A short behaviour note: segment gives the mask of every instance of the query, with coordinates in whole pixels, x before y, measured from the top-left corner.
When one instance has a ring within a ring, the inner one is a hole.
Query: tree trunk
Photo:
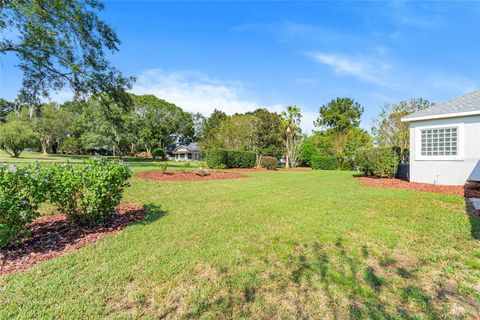
[[[48,139],[42,139],[41,142],[42,152],[45,156],[46,155],[48,154],[48,150],[49,144],[50,144]]]
[[[285,166],[287,169],[290,168],[290,163],[289,159],[290,155],[290,148],[289,137],[287,134],[286,143],[286,151],[285,162]]]

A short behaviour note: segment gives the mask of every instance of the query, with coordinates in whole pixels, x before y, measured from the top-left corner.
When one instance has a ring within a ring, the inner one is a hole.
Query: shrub
[[[160,171],[163,173],[165,173],[168,167],[168,163],[167,162],[163,162],[159,164]]]
[[[69,163],[52,165],[51,170],[52,187],[50,191],[50,201],[59,207],[60,211],[67,214],[68,219],[79,225],[93,226],[98,225],[103,225],[106,221],[113,213],[115,208],[120,202],[124,188],[128,185],[127,181],[131,175],[131,171],[127,166],[122,163],[114,162],[109,162],[104,158],[95,158],[84,161],[83,166],[75,166]]]
[[[38,215],[38,207],[41,202],[45,201],[45,195],[49,188],[49,181],[46,172],[39,167],[37,163],[21,168],[17,168],[13,165],[0,164],[0,248],[14,243],[27,235],[24,226],[34,220]]]
[[[164,150],[160,148],[159,148],[152,150],[151,154],[154,161],[155,160],[157,159],[164,160],[166,159],[166,154]]]
[[[230,168],[251,168],[255,167],[256,161],[256,156],[255,152],[244,151],[234,150],[228,150],[227,153],[227,167]]]
[[[306,166],[311,166],[312,158],[320,156],[320,153],[316,146],[311,143],[307,142],[304,142],[301,147],[300,150],[300,157],[299,155],[300,164]]]
[[[394,149],[390,147],[375,147],[373,148],[367,148],[359,149],[356,157],[357,161],[358,169],[363,172],[368,176],[383,177],[393,178],[395,176],[398,166],[399,159]]]
[[[277,158],[268,156],[262,156],[260,160],[260,166],[269,170],[276,170],[278,167],[279,163]]]
[[[335,157],[328,157],[317,155],[311,158],[311,165],[312,169],[317,170],[337,170],[339,167],[339,163],[337,158]]]
[[[227,168],[227,161],[228,157],[227,150],[221,149],[209,149],[206,154],[206,162],[209,168],[218,169],[222,169]]]
[[[228,168],[254,168],[256,160],[256,156],[254,152],[234,150],[220,149],[211,149],[207,151],[206,161],[209,168],[219,169]]]

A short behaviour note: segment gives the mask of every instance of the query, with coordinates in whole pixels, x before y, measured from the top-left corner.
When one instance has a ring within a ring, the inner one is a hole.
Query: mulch
[[[428,192],[439,193],[447,195],[456,195],[468,197],[480,197],[480,191],[476,190],[472,190],[466,189],[462,186],[455,186],[435,185],[423,183],[409,182],[404,180],[396,179],[365,177],[357,177],[363,185],[371,187],[378,187],[392,189],[396,189],[413,190],[423,192]]]
[[[107,224],[101,227],[83,228],[73,224],[66,219],[66,215],[62,214],[51,215],[42,217],[30,223],[27,227],[31,234],[19,244],[9,248],[0,250],[0,276],[25,270],[42,261],[57,257],[76,250],[113,234],[117,233],[131,223],[141,220],[146,215],[143,206],[136,204],[121,204],[116,209],[115,213]]]
[[[147,171],[136,174],[136,177],[144,179],[154,180],[161,181],[197,181],[214,180],[233,179],[246,178],[247,176],[236,172],[210,171],[210,175],[206,176],[201,176],[197,175],[194,171],[169,171],[165,172],[159,171]]]

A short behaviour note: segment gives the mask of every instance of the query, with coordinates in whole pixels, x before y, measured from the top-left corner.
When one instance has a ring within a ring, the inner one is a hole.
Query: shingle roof
[[[445,102],[438,104],[426,109],[417,112],[403,118],[403,120],[407,120],[419,117],[440,116],[445,114],[445,118],[448,118],[450,114],[456,114],[466,112],[476,111],[480,111],[480,90],[476,90],[459,97],[451,99]]]

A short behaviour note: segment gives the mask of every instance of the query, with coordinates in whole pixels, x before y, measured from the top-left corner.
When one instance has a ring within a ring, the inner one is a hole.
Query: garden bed
[[[146,212],[141,205],[133,204],[122,204],[117,207],[116,212],[111,219],[105,226],[101,227],[84,228],[77,226],[66,220],[66,215],[62,214],[51,215],[42,217],[30,223],[27,227],[31,234],[19,244],[9,248],[0,250],[0,276],[25,270],[42,261],[57,257],[78,249],[86,245],[104,238],[109,235],[116,233],[130,224],[143,218]]]
[[[235,179],[244,178],[248,176],[242,174],[234,172],[210,171],[208,176],[202,176],[198,175],[193,171],[171,171],[163,172],[158,170],[156,171],[149,171],[138,173],[136,177],[144,179],[154,180],[161,181],[189,181],[212,180]]]
[[[412,190],[424,192],[431,192],[444,194],[449,195],[458,195],[468,197],[480,197],[480,192],[478,191],[465,189],[463,186],[453,186],[437,185],[422,183],[410,182],[403,180],[398,179],[378,178],[361,176],[356,178],[365,186],[386,188],[393,189],[399,189]]]

